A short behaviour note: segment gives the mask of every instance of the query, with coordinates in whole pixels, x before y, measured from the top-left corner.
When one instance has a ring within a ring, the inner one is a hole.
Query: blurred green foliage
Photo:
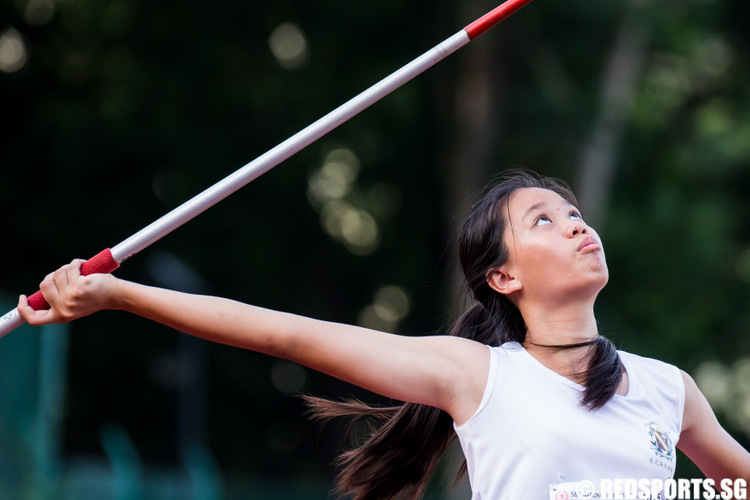
[[[743,220],[750,215],[750,71],[748,55],[750,4],[741,0],[669,0],[662,2],[554,2],[539,0],[412,82],[128,262],[116,273],[128,279],[155,283],[150,267],[156,252],[168,252],[197,273],[209,293],[334,321],[358,322],[386,284],[408,297],[408,309],[387,326],[404,334],[440,332],[454,315],[453,238],[463,212],[449,201],[460,166],[439,167],[453,154],[455,136],[472,146],[458,119],[467,104],[457,93],[465,61],[475,52],[485,54],[480,70],[492,81],[489,154],[478,168],[483,175],[469,181],[475,193],[493,172],[519,164],[578,183],[584,147],[600,126],[606,71],[621,29],[640,33],[642,43],[628,102],[621,113],[610,184],[600,186],[605,202],[597,215],[612,278],[600,299],[598,314],[602,330],[626,350],[666,360],[695,374],[707,360],[722,368],[721,390],[712,401],[722,421],[746,447],[750,433],[750,380],[732,376],[750,354],[750,230]],[[120,241],[347,100],[470,22],[467,5],[481,14],[495,6],[488,2],[298,2],[81,0],[4,0],[0,5],[0,62],[25,57],[0,73],[2,109],[0,211],[4,235],[2,289],[14,293],[30,291],[46,273],[74,257],[87,257]],[[71,325],[63,456],[103,455],[98,431],[111,420],[126,428],[145,464],[174,464],[178,460],[177,399],[174,368],[179,337],[166,329],[115,313],[103,313]],[[238,484],[259,477],[330,482],[333,456],[344,443],[342,427],[319,428],[304,419],[299,401],[273,382],[273,373],[297,377],[292,391],[378,399],[320,374],[288,372],[273,359],[213,344],[207,347],[207,444],[224,474]],[[325,168],[327,155],[338,150],[356,158],[346,168],[329,170],[332,181],[346,177],[337,206],[328,207],[310,191],[311,181]],[[268,41],[284,22],[304,38],[305,53],[287,65],[273,54]],[[375,241],[359,247],[331,230],[345,216],[375,228]],[[12,56],[9,43],[20,40],[24,49]]]

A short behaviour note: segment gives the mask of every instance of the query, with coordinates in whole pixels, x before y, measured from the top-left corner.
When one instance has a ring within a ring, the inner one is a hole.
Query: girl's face
[[[583,221],[578,208],[553,191],[539,188],[522,188],[513,192],[509,198],[506,215],[507,221],[504,239],[509,251],[509,259],[503,267],[521,285],[517,298],[530,297],[546,300],[563,301],[595,297],[608,281],[608,272],[602,243],[597,233]]]

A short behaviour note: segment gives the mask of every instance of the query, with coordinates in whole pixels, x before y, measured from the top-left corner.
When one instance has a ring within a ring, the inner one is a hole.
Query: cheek
[[[533,276],[550,277],[562,273],[568,260],[565,256],[559,249],[543,243],[530,243],[519,249],[518,256],[519,266],[527,277]]]

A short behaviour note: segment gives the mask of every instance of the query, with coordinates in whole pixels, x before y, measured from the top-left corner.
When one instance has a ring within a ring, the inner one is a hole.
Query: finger
[[[54,280],[56,284],[59,291],[63,294],[69,288],[68,273],[68,269],[69,265],[65,265],[58,269],[54,274]]]
[[[17,309],[20,315],[29,325],[36,326],[52,322],[54,318],[51,310],[34,310],[28,303],[28,298],[24,295],[20,295]]]
[[[75,283],[81,276],[81,265],[86,261],[81,259],[75,259],[68,265],[63,268],[66,270],[66,281],[68,285]]]
[[[60,297],[60,291],[58,288],[58,284],[55,277],[56,273],[51,273],[39,284],[39,289],[48,305],[51,307],[59,303]]]

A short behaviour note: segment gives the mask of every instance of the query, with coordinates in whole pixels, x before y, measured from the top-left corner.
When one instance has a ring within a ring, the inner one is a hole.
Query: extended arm
[[[682,430],[679,441],[678,446],[701,470],[707,477],[719,481],[723,479],[741,479],[750,480],[750,453],[746,450],[723,429],[717,420],[709,404],[691,377],[687,373],[682,372],[686,390],[686,396]]]
[[[81,276],[79,268],[82,261],[74,261],[46,278],[39,288],[52,309],[45,311],[33,311],[22,296],[19,302],[19,312],[30,325],[73,320],[102,309],[117,309],[127,311],[201,338],[289,359],[385,396],[404,401],[426,404],[444,409],[459,423],[468,418],[479,404],[488,372],[489,354],[486,347],[464,339],[446,336],[406,337],[348,325],[327,322],[252,306],[223,298],[187,294],[120,280],[110,275]]]

